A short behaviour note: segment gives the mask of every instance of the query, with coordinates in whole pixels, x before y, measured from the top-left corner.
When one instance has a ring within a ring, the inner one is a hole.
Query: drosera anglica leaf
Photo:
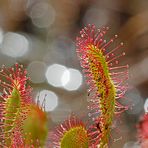
[[[145,113],[141,118],[139,124],[137,126],[138,132],[138,136],[141,148],[142,147],[143,148],[147,148],[148,146],[148,113]]]
[[[33,145],[35,147],[33,148],[44,147],[46,140],[48,132],[48,126],[47,113],[42,110],[39,106],[35,104],[31,104],[28,109],[30,110],[27,113],[27,117],[23,122],[23,136],[25,141],[23,142],[27,145],[25,146],[29,146]]]
[[[92,142],[91,135],[91,134],[93,131],[87,129],[86,125],[79,119],[74,115],[71,115],[69,119],[65,120],[63,123],[56,127],[54,131],[50,133],[49,140],[50,138],[51,143],[49,147],[62,148],[87,148],[92,147],[90,148],[94,148],[96,147],[92,145],[91,140]]]
[[[20,147],[21,148],[44,148],[46,144],[47,140],[48,130],[47,113],[40,108],[37,104],[33,103],[29,105],[25,108],[25,117],[22,123],[19,127],[17,126],[13,132],[12,141],[11,147],[14,148]]]
[[[0,72],[0,87],[2,91],[1,90],[0,103],[0,130],[2,131],[0,134],[0,138],[2,142],[3,143],[0,143],[3,147],[11,147],[13,134],[16,128],[20,128],[21,123],[25,118],[25,114],[26,114],[25,110],[28,104],[29,104],[32,102],[31,93],[32,88],[28,85],[27,84],[28,79],[30,79],[25,75],[27,75],[27,71],[24,69],[22,65],[16,64],[15,65],[13,69],[13,67],[9,68],[5,68],[7,67],[3,66]]]
[[[100,134],[98,136],[100,139],[99,144],[98,142],[100,148],[108,145],[111,127],[113,120],[115,114],[119,114],[128,109],[128,107],[120,104],[118,100],[119,99],[124,97],[124,95],[128,88],[127,80],[128,78],[128,65],[119,65],[119,59],[126,54],[124,52],[118,53],[119,49],[123,48],[123,43],[121,43],[114,48],[110,50],[109,49],[110,46],[118,36],[116,35],[108,41],[104,40],[104,36],[110,28],[106,27],[102,27],[101,29],[97,29],[94,25],[89,25],[80,31],[80,37],[77,37],[76,42],[76,49],[78,56],[80,60],[81,67],[83,68],[83,72],[86,78],[86,82],[89,86],[88,92],[90,98],[88,107],[90,111],[89,116],[95,123]]]

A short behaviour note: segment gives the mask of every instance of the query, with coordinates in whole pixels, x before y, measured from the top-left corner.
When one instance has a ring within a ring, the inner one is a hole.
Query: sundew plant
[[[120,44],[109,50],[109,46],[114,43],[115,39],[119,36],[116,35],[107,42],[104,38],[105,34],[108,32],[109,28],[105,27],[98,29],[93,25],[89,25],[80,31],[80,37],[77,38],[77,44],[76,42],[78,56],[80,60],[81,67],[83,68],[83,71],[86,78],[86,82],[89,87],[88,91],[90,98],[88,107],[90,111],[89,115],[95,123],[99,131],[99,135],[95,135],[98,137],[99,141],[98,140],[99,147],[103,147],[108,145],[111,127],[113,121],[114,115],[119,114],[128,109],[128,107],[124,106],[119,103],[119,99],[124,97],[124,95],[128,88],[128,85],[126,81],[128,78],[128,65],[119,65],[119,59],[126,54],[123,52],[116,52],[123,47],[122,41]]]
[[[42,147],[46,138],[47,134],[47,120],[46,113],[42,111],[43,110],[33,103],[33,98],[32,100],[31,93],[32,89],[28,84],[28,80],[30,79],[26,76],[28,72],[24,69],[22,65],[16,64],[15,65],[15,66],[11,68],[7,68],[3,66],[0,73],[1,82],[1,86],[0,107],[0,146],[3,147],[36,147]]]
[[[105,36],[109,29],[108,27],[103,27],[98,29],[93,25],[89,25],[80,31],[80,36],[76,40],[76,50],[88,86],[88,94],[89,100],[88,104],[89,114],[89,121],[85,121],[80,117],[75,115],[71,115],[64,121],[55,127],[53,131],[49,131],[48,126],[48,120],[46,111],[44,109],[34,102],[31,94],[33,90],[29,84],[29,79],[27,76],[27,72],[22,65],[16,64],[10,68],[2,67],[0,73],[0,86],[1,90],[0,103],[0,147],[21,148],[36,148],[40,147],[42,148],[46,147],[53,148],[101,148],[108,147],[111,133],[111,127],[116,116],[128,109],[128,107],[121,104],[119,100],[123,98],[128,88],[127,79],[128,81],[128,65],[121,65],[119,61],[125,54],[122,50],[123,43],[116,44],[115,40],[119,37],[116,35],[108,41],[104,40]],[[114,48],[108,48],[113,44]],[[49,100],[53,98],[45,98]]]
[[[145,113],[141,118],[137,126],[138,135],[137,136],[139,141],[138,142],[140,146],[140,147],[145,148],[147,148],[148,144],[148,113]]]

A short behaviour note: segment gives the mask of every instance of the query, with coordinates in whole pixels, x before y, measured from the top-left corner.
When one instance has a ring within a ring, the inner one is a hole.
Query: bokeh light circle
[[[14,58],[19,57],[21,57],[26,54],[29,48],[29,43],[27,38],[23,35],[17,33],[9,32],[4,35],[2,43],[1,48],[2,53],[6,55]]]
[[[53,92],[48,90],[43,90],[37,94],[36,98],[36,102],[40,101],[38,102],[40,102],[40,106],[45,107],[45,111],[50,112],[48,111],[52,111],[57,107],[58,103],[58,99],[57,95]]]

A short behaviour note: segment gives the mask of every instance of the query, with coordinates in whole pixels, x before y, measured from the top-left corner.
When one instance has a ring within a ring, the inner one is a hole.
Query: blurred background
[[[31,84],[34,89],[33,96],[35,99],[39,97],[42,102],[46,94],[46,104],[45,108],[48,113],[49,111],[49,128],[51,129],[56,125],[64,120],[72,113],[74,113],[82,118],[87,118],[88,111],[87,108],[87,87],[84,80],[75,50],[75,39],[81,29],[89,23],[94,24],[98,27],[109,26],[111,29],[109,34],[118,34],[120,39],[125,43],[125,49],[126,55],[121,62],[130,64],[130,84],[133,88],[128,91],[126,95],[134,105],[131,110],[125,112],[120,120],[118,125],[114,124],[114,129],[111,138],[111,148],[117,148],[121,147],[126,148],[137,148],[138,146],[137,142],[136,127],[140,117],[143,113],[148,111],[148,40],[148,0],[41,0],[0,0],[0,65],[12,66],[16,62],[23,64],[28,71],[28,74],[31,78]]]

